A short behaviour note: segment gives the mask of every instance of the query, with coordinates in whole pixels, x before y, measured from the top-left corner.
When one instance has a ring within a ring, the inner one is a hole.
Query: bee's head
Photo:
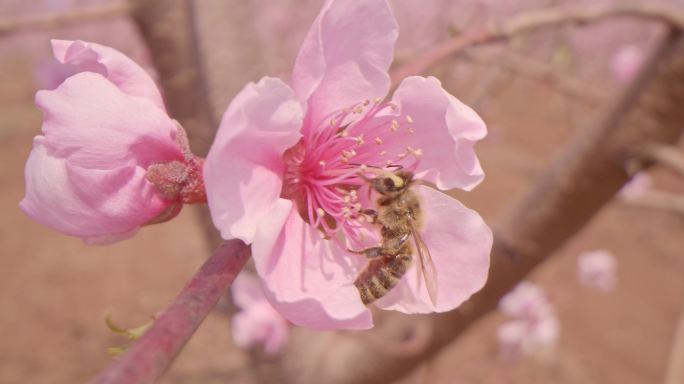
[[[379,193],[383,195],[392,195],[400,193],[407,189],[413,183],[413,173],[408,171],[400,170],[395,173],[387,172],[380,175],[370,181],[372,187]]]

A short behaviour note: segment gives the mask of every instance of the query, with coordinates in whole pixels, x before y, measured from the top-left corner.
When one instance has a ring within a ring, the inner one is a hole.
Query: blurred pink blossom
[[[36,136],[25,169],[26,195],[19,205],[31,218],[64,234],[80,237],[91,243],[106,243],[130,237],[144,224],[168,220],[178,214],[183,202],[204,200],[201,178],[201,161],[190,155],[182,128],[167,115],[161,96],[152,79],[132,60],[112,48],[80,41],[52,40],[55,58],[69,71],[75,73],[54,90],[39,91],[35,96],[36,103],[43,112],[42,135]]]
[[[626,45],[619,49],[612,59],[611,64],[612,74],[617,81],[621,83],[628,83],[636,77],[643,64],[644,58],[644,53],[642,49],[634,45]]]
[[[275,355],[284,347],[288,339],[289,327],[287,322],[271,305],[266,299],[257,277],[247,272],[242,272],[236,279],[231,287],[231,291],[234,303],[242,310],[233,317],[232,329],[233,337],[237,345],[243,348],[251,348],[257,345],[262,345],[267,355]]]
[[[653,180],[647,172],[642,171],[635,174],[629,182],[624,185],[620,191],[620,196],[626,199],[631,199],[638,198],[653,187]]]
[[[371,312],[362,302],[353,282],[367,263],[367,258],[347,251],[378,243],[378,227],[369,224],[362,210],[375,207],[366,196],[368,169],[382,169],[395,164],[414,171],[416,179],[436,184],[438,189],[472,189],[485,177],[472,147],[487,134],[485,124],[474,111],[446,92],[436,78],[409,77],[398,86],[392,101],[382,101],[391,86],[387,70],[391,62],[398,27],[386,0],[365,0],[361,1],[327,1],[305,39],[294,66],[291,87],[280,80],[267,77],[246,86],[229,105],[205,164],[205,181],[213,220],[225,239],[238,238],[251,244],[255,264],[270,302],[289,322],[315,329],[364,329],[372,327]],[[413,189],[420,195],[425,218],[421,231],[438,270],[438,301],[433,306],[414,262],[404,278],[384,297],[374,303],[379,307],[410,313],[443,312],[455,308],[485,284],[493,235],[480,216],[449,196],[426,186],[417,186]]]
[[[555,344],[559,336],[559,323],[554,310],[541,288],[529,282],[521,282],[513,290],[503,297],[499,303],[499,309],[505,314],[511,317],[511,320],[499,326],[497,336],[501,355],[506,359],[515,359],[525,355],[531,355],[545,352]]]
[[[615,257],[610,251],[604,250],[597,250],[582,253],[578,256],[577,263],[577,268],[578,278],[581,284],[585,286],[606,292],[614,289],[617,283],[617,261]]]

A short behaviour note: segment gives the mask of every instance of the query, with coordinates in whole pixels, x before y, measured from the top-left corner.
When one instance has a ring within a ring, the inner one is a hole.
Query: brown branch
[[[661,165],[662,165],[683,176],[684,176],[684,155],[676,146],[655,145],[645,148],[642,153],[643,160],[656,162]]]
[[[159,315],[150,329],[118,360],[90,383],[97,384],[133,384],[152,383],[162,375],[182,348],[230,285],[236,276],[240,272],[250,255],[249,247],[239,240],[232,240],[221,245],[205,263],[170,305]]]
[[[430,321],[432,332],[422,332],[422,341],[408,353],[390,353],[365,341],[372,335],[380,335],[395,328],[395,323],[404,321],[405,316],[390,316],[377,330],[359,335],[351,335],[322,347],[311,346],[316,356],[309,359],[299,353],[296,366],[285,368],[298,373],[298,382],[371,383],[387,383],[398,379],[428,359],[457,338],[481,317],[495,308],[500,298],[576,233],[614,196],[629,179],[624,165],[643,148],[650,145],[674,143],[680,136],[683,128],[684,112],[684,40],[679,33],[672,33],[660,45],[640,75],[623,94],[596,127],[578,134],[565,148],[560,155],[496,228],[489,278],[485,287],[457,310],[427,318],[413,317],[415,322]],[[398,334],[415,344],[411,332],[402,331]]]
[[[425,72],[431,65],[474,46],[505,40],[519,34],[563,24],[580,24],[594,22],[610,17],[625,16],[659,20],[679,29],[684,28],[684,9],[680,6],[673,4],[635,3],[619,3],[596,6],[597,5],[578,7],[564,7],[533,11],[517,15],[502,22],[492,22],[465,31],[431,48],[411,61],[391,71],[391,75],[394,84],[408,76]]]
[[[95,21],[129,14],[130,9],[126,2],[83,8],[78,8],[67,12],[41,15],[20,18],[4,19],[0,19],[0,35],[19,32],[20,30],[43,28],[54,28],[71,24],[89,21]]]

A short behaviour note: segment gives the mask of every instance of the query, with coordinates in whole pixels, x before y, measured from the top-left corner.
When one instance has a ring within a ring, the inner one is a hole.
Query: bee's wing
[[[409,222],[413,238],[416,245],[420,265],[424,281],[425,281],[427,290],[432,303],[432,304],[436,306],[437,300],[438,285],[436,268],[433,261],[428,248],[426,245],[411,216],[409,216]]]

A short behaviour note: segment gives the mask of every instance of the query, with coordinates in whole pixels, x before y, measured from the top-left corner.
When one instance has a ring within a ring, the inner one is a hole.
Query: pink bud
[[[55,89],[39,91],[36,95],[36,104],[44,112],[42,135],[37,136],[25,168],[26,194],[19,206],[33,219],[64,234],[80,237],[91,243],[112,242],[132,236],[142,225],[168,220],[179,212],[183,202],[202,201],[203,187],[201,180],[202,162],[189,153],[183,130],[166,112],[159,92],[153,80],[133,61],[114,49],[93,43],[52,40],[54,55],[61,65],[75,73]],[[173,182],[179,183],[174,187],[168,186]]]
[[[612,60],[611,67],[613,76],[619,83],[628,83],[634,79],[643,65],[644,57],[643,49],[633,45],[626,45],[618,50],[618,51],[614,56]]]

